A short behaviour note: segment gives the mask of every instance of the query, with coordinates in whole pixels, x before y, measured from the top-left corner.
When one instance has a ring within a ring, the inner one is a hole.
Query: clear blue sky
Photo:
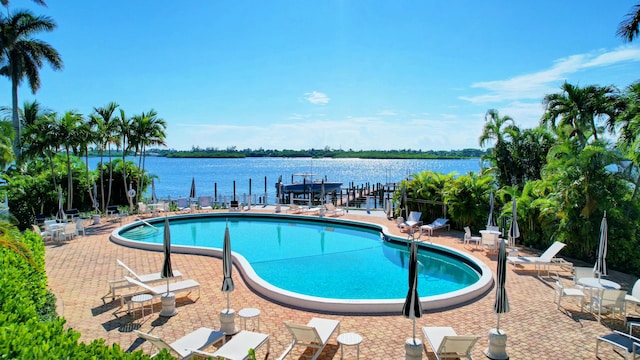
[[[167,147],[184,150],[193,147],[288,149],[330,148],[355,149],[406,149],[439,150],[477,148],[487,109],[495,108],[503,115],[511,115],[522,128],[536,127],[543,111],[543,95],[558,92],[564,80],[576,85],[615,85],[622,89],[640,79],[640,40],[628,45],[615,35],[616,29],[636,1],[376,1],[372,0],[207,1],[112,1],[48,0],[46,9],[26,0],[11,0],[11,10],[26,7],[53,18],[59,26],[53,33],[38,36],[58,49],[64,61],[64,70],[54,73],[46,64],[41,72],[42,87],[34,97],[26,87],[21,88],[20,102],[36,98],[43,106],[59,112],[75,110],[88,115],[94,108],[115,100],[130,116],[154,108],[167,123]],[[3,78],[4,94],[0,102],[10,105],[10,82]]]

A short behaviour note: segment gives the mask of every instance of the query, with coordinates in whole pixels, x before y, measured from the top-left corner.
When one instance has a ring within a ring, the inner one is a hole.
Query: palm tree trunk
[[[73,183],[71,170],[70,157],[70,150],[67,146],[66,150],[67,158],[68,189],[68,195],[67,210],[71,209],[72,208],[73,198]]]
[[[109,145],[108,149],[109,157],[109,178],[108,187],[107,202],[110,202],[112,191],[113,171],[113,162],[110,145]]]
[[[14,149],[15,154],[18,161],[21,157],[21,127],[19,115],[18,98],[18,82],[16,77],[12,77],[12,120],[15,133]]]

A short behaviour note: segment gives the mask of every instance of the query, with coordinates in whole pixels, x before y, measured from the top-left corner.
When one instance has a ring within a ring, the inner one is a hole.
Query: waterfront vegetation
[[[11,358],[147,358],[140,352],[125,354],[117,345],[107,346],[99,339],[87,345],[78,342],[80,334],[64,327],[64,320],[55,314],[55,300],[48,291],[44,263],[44,245],[39,237],[27,230],[37,213],[54,215],[57,208],[59,188],[65,195],[65,208],[103,212],[108,204],[127,205],[132,210],[150,180],[145,171],[145,158],[152,147],[155,155],[178,157],[287,156],[385,158],[459,158],[481,156],[488,164],[481,172],[458,175],[421,172],[404,181],[394,198],[399,203],[406,191],[408,210],[421,210],[426,221],[442,216],[450,218],[455,229],[470,226],[476,231],[486,225],[490,193],[495,192],[501,220],[510,216],[510,203],[515,197],[521,233],[519,244],[543,249],[556,240],[567,243],[563,256],[594,263],[601,219],[606,212],[609,225],[609,247],[607,259],[610,268],[640,276],[640,207],[637,196],[640,183],[640,82],[621,90],[609,86],[564,84],[559,91],[542,99],[546,109],[537,128],[521,129],[515,120],[492,108],[486,113],[483,133],[479,137],[479,145],[488,151],[464,150],[446,153],[426,151],[279,150],[192,149],[186,152],[156,149],[164,144],[167,123],[153,110],[129,116],[115,102],[96,108],[88,115],[62,109],[58,112],[45,109],[36,102],[28,102],[19,108],[17,93],[20,84],[25,78],[34,94],[40,86],[39,70],[45,61],[55,69],[62,68],[62,61],[54,48],[32,38],[38,31],[54,31],[54,21],[24,11],[10,12],[8,1],[2,0],[8,14],[0,14],[0,74],[11,79],[12,106],[0,124],[0,164],[12,217],[0,219],[0,353]],[[637,36],[640,7],[636,8],[620,26],[619,35],[630,42]],[[91,149],[101,158],[98,169],[92,171],[86,164]],[[127,155],[138,155],[137,164],[125,160]],[[133,198],[126,196],[131,188],[137,191]],[[98,195],[92,194],[95,183]]]

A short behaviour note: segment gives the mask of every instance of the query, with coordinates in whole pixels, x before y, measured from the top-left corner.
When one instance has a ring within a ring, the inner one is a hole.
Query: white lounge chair
[[[208,358],[219,359],[231,359],[229,360],[245,359],[249,359],[249,350],[252,349],[256,350],[266,342],[267,344],[267,355],[270,350],[270,343],[269,336],[270,335],[243,330],[237,334],[228,342],[214,352],[210,353],[196,349],[192,350],[193,354]]]
[[[398,224],[398,227],[399,225],[401,231],[409,232],[410,231],[415,230],[415,228],[422,225],[422,223],[420,220],[422,213],[417,211],[411,211],[407,218],[404,222]]]
[[[168,291],[173,293],[184,292],[190,292],[195,289],[199,290],[198,291],[198,299],[200,296],[200,284],[194,280],[190,279],[188,280],[184,280],[177,282],[173,282],[168,284]],[[133,285],[136,285],[142,288],[147,292],[151,293],[154,297],[163,295],[163,294],[167,293],[167,283],[159,285],[153,287],[129,277],[125,276],[124,278]],[[124,306],[126,301],[125,297],[128,297],[125,295],[121,296],[122,306]],[[131,295],[140,293],[139,292],[133,293]]]
[[[429,343],[435,354],[437,359],[458,358],[465,358],[472,359],[471,350],[480,337],[476,336],[461,336],[457,335],[454,329],[450,327],[422,327],[423,338]]]
[[[161,277],[161,273],[154,273],[139,275],[129,267],[123,262],[117,258],[117,263],[126,270],[136,279],[141,282],[146,283],[152,283],[156,281],[163,280],[167,281]],[[181,272],[177,270],[173,270],[173,274],[175,279],[182,277]]]
[[[596,342],[596,358],[599,358],[599,347],[601,343],[606,343],[611,345],[616,348],[624,351],[624,355],[623,355],[625,359],[635,359],[640,358],[640,339],[616,330],[614,330],[613,333],[602,336],[597,337]]]
[[[189,203],[188,199],[184,198],[180,198],[176,199],[176,205],[178,209],[178,211],[186,211],[190,210]]]
[[[305,325],[298,324],[285,321],[284,324],[293,337],[292,343],[278,359],[283,359],[287,356],[294,346],[300,345],[317,349],[312,356],[312,360],[317,359],[333,334],[337,331],[339,334],[340,321],[331,319],[317,318],[314,317]]]
[[[514,265],[519,264],[521,265],[532,264],[539,273],[541,269],[547,267],[547,272],[549,266],[555,263],[556,264],[559,262],[554,259],[558,252],[567,245],[563,243],[556,241],[547,249],[544,253],[537,257],[511,256],[506,257],[508,262]]]
[[[43,241],[50,240],[52,239],[52,233],[49,231],[41,231],[40,227],[37,225],[32,225],[32,229],[34,233],[41,236],[43,239]]]
[[[133,330],[139,337],[148,341],[158,349],[167,349],[173,356],[177,356],[181,359],[188,359],[194,355],[193,350],[197,349],[198,350],[203,349],[219,341],[225,342],[225,332],[217,331],[205,327],[201,327],[195,331],[186,335],[179,339],[171,343],[167,343],[159,337],[136,330]],[[157,353],[152,355],[152,357],[158,354]]]
[[[212,210],[212,203],[211,196],[201,196],[199,197],[198,198],[198,206],[203,210]]]
[[[427,233],[430,235],[428,236],[433,236],[433,231],[447,227],[447,230],[450,230],[450,224],[448,224],[449,219],[442,218],[438,218],[429,224],[420,226],[420,234]]]

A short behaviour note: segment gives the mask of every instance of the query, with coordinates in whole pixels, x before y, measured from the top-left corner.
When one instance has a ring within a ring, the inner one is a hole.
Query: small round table
[[[247,329],[246,322],[247,324],[247,319],[252,319],[252,321],[258,320],[257,321],[257,328],[259,331],[260,327],[260,320],[259,318],[260,314],[260,310],[255,308],[242,308],[238,313],[239,316],[243,319],[244,327],[245,331]],[[255,327],[255,322],[254,325]]]
[[[341,359],[345,358],[344,357],[344,346],[356,346],[356,355],[359,360],[359,346],[363,339],[361,335],[354,333],[349,332],[345,333],[339,335],[337,339],[338,342],[341,346]]]
[[[140,304],[141,313],[143,318],[145,315],[145,304],[148,300],[149,304],[150,302],[151,314],[153,313],[153,304],[152,302],[153,296],[149,294],[139,294],[141,295],[136,295],[131,298],[130,303],[133,304],[133,310],[131,311],[135,312],[136,310],[137,304]]]

